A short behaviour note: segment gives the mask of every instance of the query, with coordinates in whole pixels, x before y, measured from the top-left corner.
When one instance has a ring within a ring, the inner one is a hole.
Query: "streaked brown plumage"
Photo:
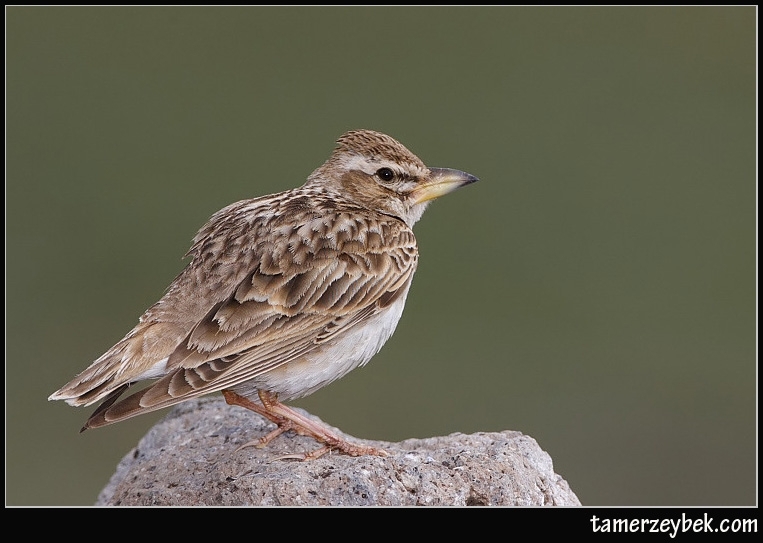
[[[134,329],[81,373],[49,397],[78,407],[102,401],[82,430],[109,424],[220,390],[228,402],[255,410],[279,426],[257,442],[262,446],[287,429],[312,436],[325,446],[302,457],[315,458],[332,449],[351,455],[384,454],[381,450],[349,443],[279,402],[308,395],[370,360],[392,334],[399,320],[417,263],[418,251],[412,228],[431,200],[478,179],[458,170],[430,168],[393,138],[371,130],[353,130],[342,135],[329,159],[309,176],[303,187],[230,205],[214,214],[195,237],[187,255],[191,260],[160,300],[145,312]],[[119,400],[132,383],[157,378],[151,386]]]

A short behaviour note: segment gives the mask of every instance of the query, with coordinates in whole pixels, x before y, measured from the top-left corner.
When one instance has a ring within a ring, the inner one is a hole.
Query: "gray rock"
[[[239,446],[272,430],[274,425],[256,414],[239,407],[228,406],[219,396],[183,402],[150,430],[137,446],[124,457],[110,481],[99,496],[96,505],[221,506],[277,506],[349,506],[372,505],[397,506],[429,505],[568,506],[581,504],[562,477],[554,473],[551,459],[532,438],[515,431],[410,439],[397,443],[365,441],[346,436],[351,440],[384,448],[390,455],[385,457],[327,454],[316,460],[304,462],[277,458],[291,453],[308,451],[319,447],[313,439],[288,432],[278,437],[264,448],[249,447],[238,450]]]

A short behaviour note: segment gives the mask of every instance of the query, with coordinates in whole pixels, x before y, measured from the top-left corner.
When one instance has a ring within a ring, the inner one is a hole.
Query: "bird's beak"
[[[418,204],[435,199],[443,195],[451,192],[461,187],[479,180],[478,178],[465,172],[453,169],[443,168],[430,168],[430,178],[425,182],[414,190],[412,194],[414,203]]]

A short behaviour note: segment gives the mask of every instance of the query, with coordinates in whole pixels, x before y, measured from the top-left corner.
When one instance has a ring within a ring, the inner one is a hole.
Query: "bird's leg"
[[[226,389],[221,391],[226,402],[230,405],[237,405],[248,409],[254,411],[274,423],[280,426],[286,422],[284,418],[276,416],[263,405],[258,404],[253,401],[230,390]]]
[[[291,429],[294,430],[292,421],[276,416],[267,410],[264,406],[260,405],[253,401],[230,390],[223,390],[222,393],[224,398],[229,405],[237,405],[248,409],[254,411],[277,425],[277,428],[261,438],[247,442],[237,450],[251,446],[262,448],[279,435]]]
[[[327,427],[306,417],[293,409],[278,401],[276,394],[265,391],[257,391],[262,405],[256,403],[230,390],[223,390],[223,396],[228,404],[241,406],[256,412],[276,424],[277,428],[265,436],[242,446],[243,447],[252,445],[262,447],[279,435],[286,431],[291,430],[300,435],[312,437],[326,446],[304,454],[298,455],[289,455],[282,458],[296,458],[304,460],[310,460],[315,459],[332,450],[352,456],[372,455],[381,456],[388,456],[384,450],[368,446],[351,443],[337,435]]]
[[[305,460],[318,458],[330,450],[334,450],[352,456],[372,455],[387,456],[385,451],[372,447],[350,443],[333,432],[325,425],[314,421],[282,403],[278,401],[277,395],[266,391],[257,391],[263,404],[270,412],[291,422],[293,426],[292,429],[299,434],[312,437],[327,446],[304,455]]]

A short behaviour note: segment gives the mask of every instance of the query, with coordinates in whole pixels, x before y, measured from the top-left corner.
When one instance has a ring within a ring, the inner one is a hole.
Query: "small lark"
[[[220,390],[228,403],[251,409],[278,425],[276,429],[252,443],[263,446],[288,429],[312,437],[324,446],[299,457],[312,460],[331,450],[350,455],[386,455],[383,450],[348,442],[328,429],[280,402],[306,396],[368,362],[392,335],[400,318],[418,261],[418,248],[412,229],[431,200],[479,179],[454,169],[430,168],[395,139],[371,130],[354,130],[342,135],[329,159],[309,176],[304,186],[276,194],[234,203],[215,213],[194,238],[187,266],[170,285],[163,297],[143,314],[135,328],[81,373],[48,398],[80,407],[103,401],[81,429],[96,428]],[[155,379],[155,383],[118,401],[133,382]]]

